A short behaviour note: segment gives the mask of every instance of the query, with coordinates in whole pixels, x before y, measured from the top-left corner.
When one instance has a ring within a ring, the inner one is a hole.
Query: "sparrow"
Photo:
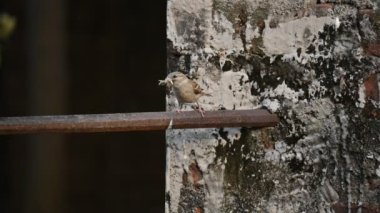
[[[196,107],[203,117],[205,112],[200,106],[198,102],[199,98],[203,96],[210,96],[209,94],[205,93],[199,85],[194,81],[190,79],[184,74],[180,72],[173,72],[168,75],[165,80],[159,80],[159,85],[162,85],[160,86],[166,85],[168,89],[174,90],[173,91],[177,100],[179,104],[180,109],[176,112],[180,112],[184,104],[194,104],[197,106]]]

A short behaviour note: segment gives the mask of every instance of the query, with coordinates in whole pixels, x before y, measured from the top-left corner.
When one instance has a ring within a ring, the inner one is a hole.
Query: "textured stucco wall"
[[[339,1],[301,0],[169,0],[167,18],[168,72],[181,70],[194,78],[212,97],[201,98],[202,106],[207,110],[230,109],[242,109],[264,107],[279,115],[281,122],[277,127],[258,130],[239,128],[184,130],[167,130],[167,157],[166,212],[356,212],[380,212],[380,112],[379,108],[380,2],[375,0],[343,0]],[[176,102],[173,94],[167,94],[167,110],[174,110]]]

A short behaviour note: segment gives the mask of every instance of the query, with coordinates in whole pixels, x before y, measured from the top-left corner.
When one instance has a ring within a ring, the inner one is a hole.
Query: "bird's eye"
[[[176,78],[177,76],[178,75],[174,75],[173,78]]]

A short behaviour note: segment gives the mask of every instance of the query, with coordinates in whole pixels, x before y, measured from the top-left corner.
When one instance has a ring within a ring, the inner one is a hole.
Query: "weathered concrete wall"
[[[193,77],[213,97],[205,97],[200,101],[206,110],[255,108],[264,107],[279,115],[282,121],[277,127],[258,130],[242,128],[187,130],[167,130],[167,181],[166,212],[356,212],[380,212],[380,112],[379,108],[380,22],[380,2],[375,0],[211,0],[169,0],[167,19],[168,72],[181,70]],[[167,100],[168,111],[175,109],[175,97],[169,93]]]

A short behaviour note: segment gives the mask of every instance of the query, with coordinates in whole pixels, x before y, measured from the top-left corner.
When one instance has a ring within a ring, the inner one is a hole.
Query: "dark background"
[[[157,86],[158,79],[163,79],[165,75],[166,57],[166,0],[137,1],[127,0],[2,0],[0,9],[17,18],[17,28],[12,36],[3,46],[0,84],[0,116],[20,116],[31,115],[109,113],[126,112],[165,111],[165,91]],[[13,136],[0,136],[0,212],[164,212],[165,176],[165,132],[145,132],[141,133],[52,134]]]

